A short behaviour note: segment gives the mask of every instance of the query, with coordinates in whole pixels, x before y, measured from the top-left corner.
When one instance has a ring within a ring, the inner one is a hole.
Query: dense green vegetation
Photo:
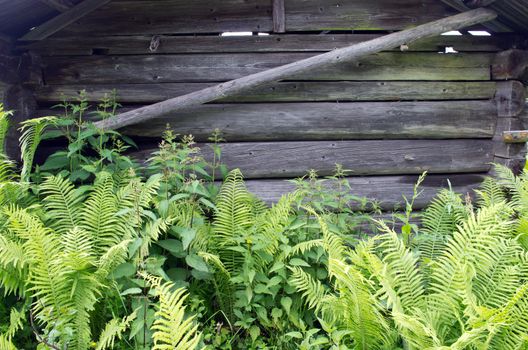
[[[211,164],[204,161],[191,136],[178,137],[168,128],[158,149],[145,164],[138,164],[123,153],[135,143],[114,131],[97,130],[85,119],[90,106],[82,99],[76,103],[63,103],[66,118],[45,117],[24,122],[21,146],[23,162],[20,170],[4,156],[0,161],[0,282],[5,301],[0,305],[0,349],[417,349],[528,349],[528,173],[517,177],[504,167],[497,167],[498,178],[485,180],[474,201],[447,189],[441,191],[423,214],[420,227],[412,223],[412,197],[403,213],[393,217],[399,226],[377,221],[378,235],[365,235],[366,224],[376,216],[376,205],[352,195],[341,166],[330,179],[318,179],[314,171],[297,182],[297,190],[284,196],[270,208],[246,190],[241,172],[224,168],[218,143],[223,141],[219,132],[210,137],[215,156]],[[33,164],[41,140],[64,136],[68,142],[66,149],[55,152],[40,166]],[[108,118],[117,108],[112,96],[95,107],[95,118]],[[0,141],[4,138],[10,113],[0,111]],[[351,210],[350,202],[360,203],[361,212]],[[214,185],[219,173],[224,179],[221,186]]]

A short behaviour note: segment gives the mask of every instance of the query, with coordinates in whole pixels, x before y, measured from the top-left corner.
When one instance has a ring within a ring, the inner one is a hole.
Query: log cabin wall
[[[135,155],[143,160],[153,150],[167,123],[179,134],[193,134],[198,141],[204,143],[215,128],[219,128],[228,142],[222,144],[224,162],[231,168],[240,167],[248,181],[248,188],[270,203],[294,186],[283,180],[300,177],[313,168],[322,176],[331,175],[336,162],[350,170],[349,182],[355,194],[381,200],[382,208],[389,210],[402,202],[402,193],[409,197],[418,175],[426,170],[430,173],[423,186],[424,192],[415,207],[421,209],[448,178],[456,191],[466,192],[477,185],[490,170],[490,162],[500,162],[519,169],[524,161],[523,146],[502,143],[502,131],[521,128],[519,116],[524,105],[524,87],[515,75],[507,75],[513,48],[523,48],[522,40],[513,35],[466,36],[441,36],[371,56],[358,62],[346,63],[260,88],[233,98],[217,101],[185,113],[126,128],[121,132],[141,139]],[[351,44],[450,15],[455,13],[438,0],[380,0],[358,1],[288,0],[220,0],[198,1],[164,0],[114,0],[45,40],[17,46],[20,52],[29,51],[35,59],[33,66],[42,75],[29,82],[41,115],[58,114],[49,107],[64,99],[75,99],[80,90],[86,90],[90,101],[96,101],[115,88],[124,110],[159,101]],[[223,36],[219,34],[237,31],[253,32],[252,36]],[[209,147],[203,146],[206,158]]]

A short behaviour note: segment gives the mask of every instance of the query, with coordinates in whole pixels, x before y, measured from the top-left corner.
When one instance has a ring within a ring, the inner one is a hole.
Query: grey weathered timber
[[[350,175],[399,174],[416,174],[427,170],[432,173],[460,173],[488,171],[493,157],[491,139],[478,140],[469,139],[467,140],[371,140],[349,141],[310,141],[288,142],[249,142],[221,144],[222,160],[229,169],[240,168],[247,178],[289,178],[303,176],[311,169],[317,170],[320,175],[331,175],[336,163],[341,163],[345,169],[350,169]],[[149,157],[152,149],[131,154],[142,161]],[[203,143],[202,150],[206,159],[212,159],[211,148]]]
[[[430,100],[470,100],[493,99],[496,89],[496,82],[490,81],[457,82],[449,81],[326,81],[318,82],[298,81],[296,82],[280,82],[253,89],[234,96],[221,99],[214,102],[282,102],[331,101],[387,101]],[[158,84],[89,84],[39,85],[35,87],[35,95],[38,101],[44,103],[50,103],[76,99],[83,89],[86,93],[86,97],[91,101],[100,101],[105,95],[109,95],[116,88],[119,103],[151,103],[186,94],[214,85],[216,83],[162,83]]]
[[[497,119],[496,131],[493,138],[494,146],[493,153],[494,151],[494,157],[493,162],[507,166],[517,172],[523,169],[526,156],[526,145],[521,143],[507,143],[504,139],[504,133],[513,130],[522,130],[522,119],[515,117],[503,117]]]
[[[497,113],[499,117],[514,117],[520,115],[524,108],[526,100],[526,91],[525,87],[521,82],[514,80],[505,81],[497,82],[497,91],[495,96],[495,100],[497,105]]]
[[[7,88],[4,95],[5,110],[13,110],[13,115],[10,119],[10,129],[6,136],[6,143],[5,147],[6,153],[11,160],[20,161],[20,154],[19,141],[20,133],[19,131],[20,123],[35,116],[35,112],[37,105],[31,91],[20,84],[16,84]]]
[[[273,20],[273,32],[278,33],[282,33],[286,31],[285,26],[286,19],[285,16],[285,0],[273,0],[273,8],[272,12]]]
[[[472,8],[478,8],[476,7],[487,6],[481,4],[485,1],[479,0],[472,0],[468,1],[460,0],[440,0],[444,3],[461,12],[469,10]],[[509,32],[513,30],[499,21],[491,21],[483,24],[487,28],[494,32]]]
[[[70,0],[38,0],[42,3],[45,4],[54,9],[60,12],[64,12],[68,10],[74,6],[74,2],[73,4]]]
[[[260,72],[198,91],[193,93],[177,97],[116,116],[97,123],[98,127],[114,129],[149,120],[181,110],[199,105],[220,98],[235,95],[252,88],[290,77],[300,75],[343,62],[351,62],[375,53],[423,38],[433,36],[449,30],[457,29],[496,18],[496,14],[492,11],[481,9],[477,9],[396,33],[336,50],[295,62]]]
[[[273,29],[271,0],[215,0],[175,1],[120,1],[111,2],[106,6],[66,28],[60,34],[69,36],[84,33],[91,35],[129,34],[154,34],[165,33],[169,34],[194,33],[218,33],[228,31],[262,31],[269,32]],[[286,5],[286,15],[288,31],[297,30],[303,31],[335,29],[339,30],[368,29],[399,30],[448,16],[455,13],[437,0],[400,0],[396,2],[392,0],[362,1],[342,1],[338,3],[314,0],[287,0]]]
[[[22,36],[19,40],[26,41],[42,40],[52,35],[91,12],[111,1],[109,0],[83,0],[82,2],[39,26]]]
[[[349,177],[347,179],[351,187],[351,193],[360,197],[365,197],[369,199],[378,201],[380,206],[384,210],[393,210],[399,208],[404,208],[404,200],[402,194],[411,199],[413,192],[413,187],[417,180],[417,176],[407,176],[381,176]],[[448,179],[451,184],[454,191],[462,194],[471,193],[473,189],[477,187],[484,178],[483,174],[446,174],[444,175],[428,175],[423,183],[421,187],[422,193],[417,199],[415,203],[414,209],[423,209],[431,200],[440,188],[448,186]],[[247,180],[246,185],[249,190],[267,203],[274,203],[284,194],[295,190],[295,185],[290,182],[283,180]],[[351,203],[352,208],[357,209],[361,209],[360,203]],[[327,186],[332,189],[332,183],[328,182]]]
[[[295,103],[204,105],[191,111],[150,121],[147,127],[140,124],[130,126],[122,131],[128,135],[154,137],[159,137],[166,128],[167,124],[179,134],[193,134],[199,141],[206,140],[217,127],[228,141],[280,140],[320,140],[402,138],[429,138],[433,139],[452,138],[489,138],[493,137],[496,118],[494,105],[489,101],[450,101],[448,102],[369,102],[347,103]]]
[[[21,42],[16,46],[20,50],[32,50],[44,56],[91,55],[95,52],[110,55],[135,54],[216,53],[269,52],[324,52],[381,37],[381,34],[274,34],[267,36],[176,36],[158,35],[160,45],[154,53],[149,48],[153,35],[125,36],[86,37],[81,40],[75,37],[50,37],[43,41],[31,42]],[[408,51],[443,52],[447,46],[459,52],[495,52],[511,48],[515,45],[522,46],[527,39],[519,36],[508,35],[480,36],[465,35],[461,36],[437,36],[420,40],[408,45]],[[400,51],[400,48],[389,48],[388,50]]]
[[[333,64],[329,65],[312,53],[264,53],[156,55],[104,56],[49,57],[45,61],[44,75],[48,84],[80,83],[84,84],[101,83],[108,84],[135,83],[196,82],[217,82],[235,79],[239,80],[211,88],[199,94],[201,98],[215,99],[222,96],[216,94],[231,95],[267,83],[286,78],[290,80],[481,80],[490,80],[490,65],[494,55],[477,53],[447,54],[408,52],[403,53],[389,52],[379,53],[360,58],[356,61],[345,60],[339,54],[334,57],[335,51],[326,53],[333,58]],[[297,65],[298,60],[310,59],[304,63]],[[368,51],[375,51],[371,47],[367,46]],[[275,67],[271,73],[265,72]],[[304,66],[312,68],[305,70]]]
[[[528,81],[528,51],[524,50],[513,49],[501,52],[497,54],[492,66],[492,78],[495,80],[502,80],[513,79],[525,81]]]

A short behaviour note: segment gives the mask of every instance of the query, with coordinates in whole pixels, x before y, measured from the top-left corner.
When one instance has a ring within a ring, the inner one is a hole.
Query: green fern
[[[40,186],[47,215],[47,221],[51,227],[59,234],[64,234],[80,224],[81,220],[79,213],[83,202],[85,198],[83,191],[76,188],[70,180],[57,175],[48,177]]]
[[[0,103],[0,156],[5,155],[5,142],[6,138],[10,125],[9,119],[12,115],[12,111],[6,111],[4,108],[3,104]]]
[[[104,329],[101,333],[97,345],[96,350],[102,350],[113,349],[115,344],[116,339],[122,339],[124,332],[130,327],[130,323],[137,317],[137,313],[133,311],[133,313],[121,319],[117,318],[113,319],[107,323]]]
[[[253,198],[246,188],[240,170],[235,169],[228,174],[223,184],[217,197],[216,204],[217,210],[213,226],[214,234],[214,238],[211,243],[222,262],[229,271],[236,271],[243,265],[244,257],[243,255],[229,247],[238,245],[238,240],[246,235],[254,220],[251,205]]]
[[[174,349],[175,350],[192,350],[197,348],[201,339],[201,335],[198,331],[198,324],[195,323],[195,316],[186,317],[184,303],[187,296],[185,290],[182,288],[174,290],[174,284],[170,282],[162,283],[160,278],[146,275],[143,275],[147,282],[154,290],[155,295],[159,298],[158,310],[156,312],[156,318],[152,326],[154,344],[152,348],[154,350]]]
[[[20,129],[22,133],[20,140],[21,155],[23,163],[20,175],[21,180],[25,182],[29,181],[29,177],[32,169],[35,154],[40,143],[44,132],[47,127],[56,123],[57,119],[56,117],[42,117],[40,118],[30,119],[23,122],[20,124],[22,125]]]

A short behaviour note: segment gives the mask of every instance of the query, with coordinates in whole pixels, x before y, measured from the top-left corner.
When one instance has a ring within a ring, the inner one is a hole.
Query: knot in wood
[[[156,52],[159,47],[160,43],[160,36],[156,35],[154,36],[153,36],[150,42],[149,49],[150,52]]]

